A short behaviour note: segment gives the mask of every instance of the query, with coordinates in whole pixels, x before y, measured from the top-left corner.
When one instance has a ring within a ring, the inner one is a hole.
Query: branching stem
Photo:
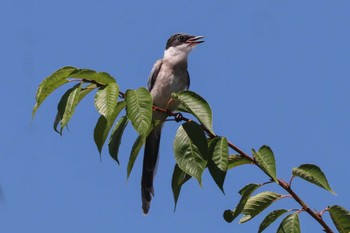
[[[305,211],[320,224],[323,228],[325,232],[329,233],[333,233],[332,229],[328,226],[326,222],[322,218],[322,213],[328,209],[323,210],[320,214],[311,210],[305,202],[292,190],[291,186],[292,178],[289,183],[281,179],[278,179],[278,185],[291,195],[285,195],[285,197],[291,197],[303,208],[299,211]],[[177,122],[183,121],[188,122],[193,121],[190,119],[185,117],[181,114],[175,113],[168,110],[160,108],[156,106],[152,106],[153,111],[157,111],[165,113],[169,116],[174,117]],[[251,163],[255,165],[262,170],[263,170],[255,160],[254,158],[250,156],[233,143],[228,140],[228,146],[235,151],[240,155],[245,158],[251,161]],[[200,125],[209,138],[214,138],[219,136],[213,133],[202,124]],[[123,92],[119,92],[119,96],[124,99],[125,95]],[[273,178],[269,177],[271,179]]]
[[[282,187],[285,191],[286,191],[291,195],[285,195],[289,197],[291,197],[302,207],[302,211],[306,212],[318,222],[323,228],[325,232],[329,233],[333,233],[332,229],[328,226],[326,222],[322,219],[321,214],[315,212],[311,210],[308,206],[291,188],[290,183],[288,183],[281,179],[278,179],[278,185]],[[242,150],[237,146],[232,143],[233,142],[228,141],[228,146],[235,151],[240,155],[245,158],[251,161],[251,163],[255,165],[259,168],[261,169],[261,168],[257,163],[254,158],[250,156]],[[177,121],[182,121],[180,120],[187,122],[191,121],[191,120],[181,115],[181,119],[179,119],[179,115],[176,113],[171,112],[165,109],[160,108],[155,106],[153,106],[153,110],[155,111],[159,111],[165,113],[169,116],[177,117]],[[211,133],[205,126],[201,124],[201,126],[209,138],[213,138],[218,137],[218,135]]]

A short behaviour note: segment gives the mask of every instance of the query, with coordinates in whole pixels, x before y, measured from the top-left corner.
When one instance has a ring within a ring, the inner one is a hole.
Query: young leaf
[[[58,110],[54,123],[54,130],[58,133],[62,134],[63,127],[60,131],[57,128],[58,124],[60,123],[63,118],[63,115],[65,111],[65,107],[67,102],[68,97],[71,91],[75,90],[71,88],[62,96],[60,101],[58,105]],[[76,103],[76,107],[84,97],[93,90],[97,87],[96,84],[90,84],[84,88],[81,88],[79,95],[78,102]]]
[[[111,120],[109,118],[111,117],[113,113],[117,103],[117,99],[119,94],[119,88],[117,84],[115,83],[111,83],[107,85],[100,88],[97,92],[95,98],[95,104],[96,108],[100,114],[104,116],[107,120]]]
[[[126,127],[128,123],[128,119],[126,116],[122,116],[115,126],[112,131],[108,146],[109,146],[109,153],[114,160],[119,164],[118,155],[119,149],[120,143],[121,145],[121,140],[124,130]]]
[[[60,132],[62,133],[62,129],[67,125],[72,116],[79,101],[82,83],[81,83],[74,86],[75,89],[69,94],[66,104],[65,109],[62,120],[61,121],[61,128]]]
[[[264,192],[262,192],[254,196],[249,198],[246,203],[242,212],[245,215],[241,218],[240,223],[242,223],[250,220],[256,216],[269,206],[277,199],[281,197],[281,195],[277,193],[268,191]]]
[[[334,205],[329,208],[329,212],[332,220],[337,229],[340,233],[349,233],[350,231],[350,213],[348,210],[341,206],[337,205]]]
[[[179,195],[183,184],[187,182],[191,177],[191,176],[182,171],[176,163],[175,165],[172,178],[172,188],[174,199],[175,204],[174,209],[175,212],[176,208],[176,207]]]
[[[135,129],[143,138],[147,137],[151,125],[152,113],[152,98],[149,92],[144,88],[142,87],[136,90],[127,90],[125,95],[125,99],[127,106],[126,111],[127,109],[127,115]]]
[[[196,93],[191,91],[180,91],[182,92],[174,93],[172,94],[172,98],[179,100],[181,103],[181,107],[183,108],[188,112],[195,116],[207,129],[213,133],[212,122],[212,112],[210,107],[208,103],[200,96]]]
[[[331,188],[324,174],[318,166],[311,164],[303,164],[297,168],[293,168],[292,172],[293,176],[296,176],[301,178],[320,187],[325,189],[334,194],[335,194],[333,190]]]
[[[82,83],[79,83],[74,86],[66,91],[64,95],[62,97],[59,103],[57,108],[58,110],[55,120],[54,125],[54,130],[62,135],[62,132],[64,128],[68,123],[72,116],[75,110],[75,108],[79,102],[79,98],[81,90]],[[60,122],[60,129],[58,132],[57,127]]]
[[[144,144],[146,139],[143,137],[139,135],[135,142],[134,143],[131,152],[127,168],[127,177],[128,179],[130,175],[135,162],[140,150]]]
[[[288,210],[282,209],[277,209],[279,210],[275,210],[268,214],[264,219],[261,224],[260,224],[258,233],[260,233],[264,230],[278,218],[285,213],[289,211]]]
[[[93,70],[87,69],[77,69],[77,68],[68,76],[72,78],[82,79],[85,81],[93,82],[97,83],[101,85],[105,85],[116,82],[114,78],[112,76],[105,72],[97,72]]]
[[[235,209],[233,213],[232,220],[232,221],[243,211],[244,207],[245,206],[247,201],[254,191],[261,186],[260,184],[256,184],[252,183],[247,185],[239,191],[241,198]]]
[[[187,122],[180,126],[176,134],[174,141],[174,150],[175,158],[176,162],[183,171],[191,176],[196,178],[201,186],[201,176],[206,166],[208,158],[208,150],[207,141],[204,133],[201,127],[195,122],[191,121],[192,122]]]
[[[32,115],[33,118],[37,110],[45,99],[55,90],[64,84],[68,82],[67,78],[70,74],[76,70],[76,67],[66,66],[56,71],[52,74],[43,80],[39,86],[36,95],[36,103],[33,108]]]
[[[94,140],[100,154],[101,154],[102,148],[104,144],[110,130],[116,118],[121,111],[125,106],[125,101],[120,101],[122,102],[118,102],[117,106],[115,107],[113,113],[109,116],[108,120],[105,116],[101,115],[99,118],[94,130]]]
[[[299,220],[298,213],[294,213],[289,215],[285,218],[284,219],[281,223],[277,231],[277,233],[300,233],[300,225]]]
[[[276,182],[277,182],[275,161],[274,155],[270,147],[264,145],[264,146],[261,147],[257,153],[253,148],[253,156],[258,164],[264,171],[267,175],[268,175]]]
[[[211,175],[218,186],[222,191],[224,193],[223,185],[226,175],[228,159],[228,144],[226,138],[222,137],[217,137],[213,139],[212,139],[209,144],[209,153],[211,156],[208,162],[208,168]]]
[[[242,155],[229,155],[228,158],[228,165],[227,170],[231,169],[238,166],[246,164],[251,164],[251,161],[250,160],[246,158],[241,156]]]

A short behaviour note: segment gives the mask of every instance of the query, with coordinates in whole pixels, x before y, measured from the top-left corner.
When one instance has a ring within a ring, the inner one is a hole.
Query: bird
[[[188,89],[190,85],[190,77],[187,69],[188,65],[188,56],[191,51],[196,45],[205,42],[201,40],[205,36],[195,36],[184,33],[178,33],[171,36],[167,41],[164,53],[163,58],[156,61],[148,78],[148,82],[147,87],[152,97],[154,106],[171,111],[175,111],[179,103],[171,99],[171,94]],[[167,117],[167,114],[159,111],[153,111],[152,120],[153,128],[146,139],[144,151],[143,168],[141,182],[142,209],[144,214],[147,215],[149,211],[151,201],[154,195],[154,191],[153,182],[157,167],[159,148],[162,126]]]

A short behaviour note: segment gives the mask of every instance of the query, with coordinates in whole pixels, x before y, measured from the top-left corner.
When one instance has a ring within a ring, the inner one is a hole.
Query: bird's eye
[[[178,37],[179,41],[183,42],[185,38],[183,35],[181,35]]]

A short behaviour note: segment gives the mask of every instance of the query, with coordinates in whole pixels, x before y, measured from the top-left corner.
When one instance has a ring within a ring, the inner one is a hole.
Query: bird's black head
[[[175,47],[177,46],[185,43],[189,45],[189,46],[198,44],[203,42],[205,41],[198,40],[204,37],[202,36],[195,36],[187,34],[182,33],[178,33],[171,36],[168,40],[166,45],[166,49],[168,49],[170,47]]]

